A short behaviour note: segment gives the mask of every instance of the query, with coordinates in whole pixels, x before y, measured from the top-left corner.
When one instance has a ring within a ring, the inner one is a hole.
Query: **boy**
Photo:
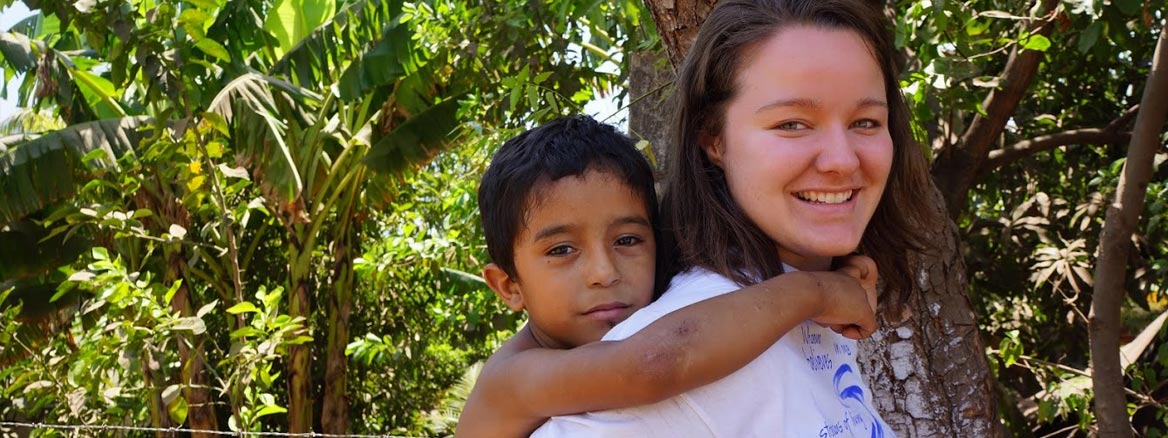
[[[669,280],[653,278],[663,271],[657,256],[657,203],[651,170],[628,137],[583,115],[555,120],[508,140],[496,154],[480,185],[479,200],[489,253],[494,262],[485,267],[483,276],[493,291],[514,311],[527,310],[530,322],[488,360],[464,409],[457,432],[458,436],[526,436],[552,415],[651,403],[719,379],[746,364],[792,328],[809,318],[856,339],[869,335],[874,328],[876,265],[865,257],[849,258],[841,270],[849,274],[794,272],[676,311],[622,342],[596,342],[612,327],[651,301],[656,283],[662,290]],[[750,336],[739,335],[744,330],[755,332]]]

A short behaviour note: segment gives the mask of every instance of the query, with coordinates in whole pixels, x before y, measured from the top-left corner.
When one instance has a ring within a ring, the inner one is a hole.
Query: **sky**
[[[23,2],[14,2],[13,4],[0,10],[0,31],[8,31],[17,22],[32,14]],[[3,84],[7,89],[9,98],[0,98],[0,120],[5,120],[12,116],[17,110],[16,103],[17,89],[19,84],[23,79],[19,76],[15,76],[12,81]],[[0,75],[0,81],[2,81],[2,75]]]

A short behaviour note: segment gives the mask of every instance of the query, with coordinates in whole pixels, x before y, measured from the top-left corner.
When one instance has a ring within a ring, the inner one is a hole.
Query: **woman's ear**
[[[717,167],[722,168],[722,157],[724,152],[724,148],[721,136],[713,135],[709,133],[709,131],[703,129],[699,139],[702,148],[706,154],[707,158]]]
[[[483,277],[487,284],[504,302],[512,311],[521,311],[525,308],[520,285],[516,280],[495,263],[490,263],[483,268]]]

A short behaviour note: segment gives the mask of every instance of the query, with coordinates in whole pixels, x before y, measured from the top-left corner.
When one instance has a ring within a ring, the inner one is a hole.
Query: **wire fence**
[[[112,432],[149,432],[182,433],[239,437],[294,437],[327,438],[424,438],[399,435],[338,434],[328,434],[312,432],[304,433],[270,432],[223,431],[213,430],[200,430],[174,427],[170,428],[162,428],[110,425],[76,425],[16,422],[0,421],[0,430],[8,428],[25,428],[33,430],[39,430],[50,429],[71,431],[75,433],[92,432],[96,436],[106,437],[112,435]]]

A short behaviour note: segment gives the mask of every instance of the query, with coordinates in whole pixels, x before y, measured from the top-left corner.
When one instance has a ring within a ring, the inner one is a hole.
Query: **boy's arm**
[[[867,336],[875,327],[874,312],[875,264],[864,258],[869,266],[853,269],[870,278],[864,285],[843,274],[827,272],[795,272],[778,276],[767,281],[696,303],[666,315],[627,339],[620,341],[591,343],[571,350],[528,349],[500,359],[484,371],[478,382],[479,402],[511,418],[531,418],[536,426],[550,416],[652,403],[720,379],[747,364],[794,327],[808,319],[837,327],[848,337]]]

